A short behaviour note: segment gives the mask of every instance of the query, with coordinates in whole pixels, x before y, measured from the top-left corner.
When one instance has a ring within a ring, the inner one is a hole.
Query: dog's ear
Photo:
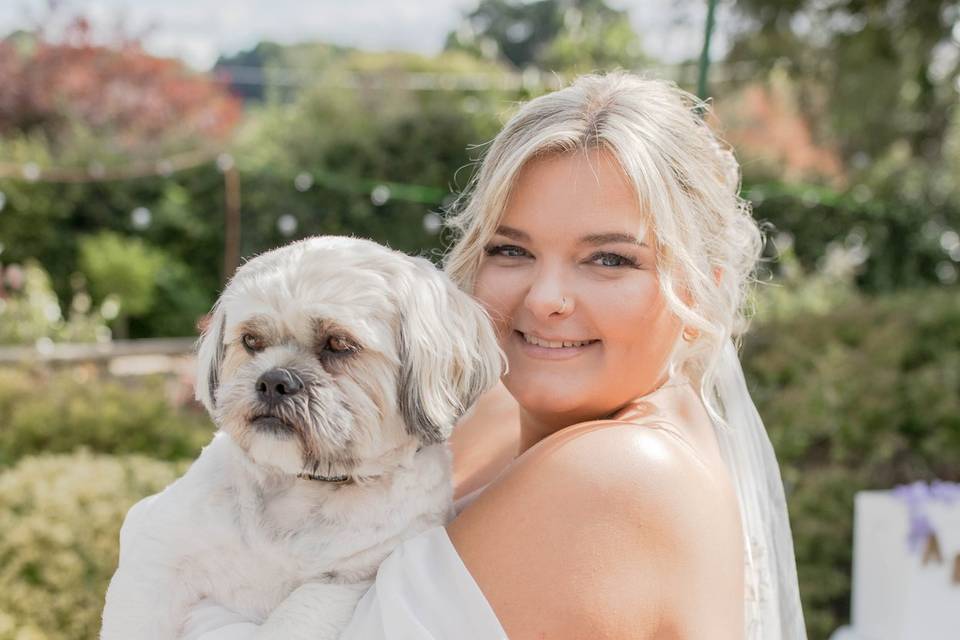
[[[408,430],[426,444],[444,441],[451,435],[454,424],[481,394],[495,385],[505,366],[505,357],[498,345],[493,325],[482,307],[453,284],[427,260],[419,258],[415,260],[414,272],[407,278],[402,278],[398,290],[400,313],[400,327],[398,335],[401,372],[398,393],[400,407]]]
[[[219,385],[225,349],[223,344],[226,319],[225,312],[219,299],[211,311],[207,325],[196,344],[197,364],[195,386],[195,397],[212,415],[216,402],[216,395]]]

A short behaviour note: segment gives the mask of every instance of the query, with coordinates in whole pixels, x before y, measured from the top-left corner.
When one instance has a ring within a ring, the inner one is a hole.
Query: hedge
[[[745,342],[744,364],[751,391],[777,451],[787,487],[803,599],[810,639],[824,638],[849,619],[854,494],[861,490],[885,489],[918,480],[960,481],[960,295],[955,287],[901,293],[874,299],[856,299],[826,315],[811,315],[772,322],[756,329]]]
[[[0,473],[0,640],[94,640],[99,636],[100,619],[107,584],[117,565],[119,529],[126,511],[140,498],[161,490],[185,470],[186,464],[157,461],[143,456],[109,456],[81,451],[66,455],[48,455],[24,458],[15,466]]]
[[[105,380],[85,368],[54,371],[43,369],[12,368],[0,371],[0,469],[29,454],[70,452],[82,446],[101,453],[142,453],[158,459],[172,460],[197,457],[201,447],[211,439],[214,429],[207,415],[200,409],[174,409],[166,397],[162,376],[149,377],[143,380]]]

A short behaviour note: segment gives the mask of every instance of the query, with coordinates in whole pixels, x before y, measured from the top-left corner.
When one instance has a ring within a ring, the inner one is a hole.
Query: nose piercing
[[[561,303],[560,308],[555,313],[562,314],[566,311],[567,305],[567,301],[566,297],[562,297],[561,299]]]

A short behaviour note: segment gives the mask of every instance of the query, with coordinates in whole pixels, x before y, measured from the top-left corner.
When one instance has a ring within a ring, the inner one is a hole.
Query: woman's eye
[[[610,267],[638,267],[637,263],[634,259],[618,254],[605,252],[595,254],[590,258],[590,262],[599,266]]]
[[[356,352],[360,349],[356,344],[341,336],[329,336],[324,345],[323,351],[327,353],[338,354],[338,355]]]
[[[251,352],[257,352],[262,351],[265,347],[264,341],[260,337],[248,333],[242,334],[242,343],[247,350]]]
[[[514,245],[493,245],[485,248],[486,255],[491,256],[518,257],[523,257],[528,255],[525,249]]]

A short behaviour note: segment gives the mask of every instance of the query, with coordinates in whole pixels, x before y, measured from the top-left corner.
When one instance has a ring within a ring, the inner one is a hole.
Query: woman
[[[511,430],[511,420],[471,421],[455,435],[457,492],[459,515],[449,524],[404,543],[382,566],[375,584],[361,602],[344,638],[484,638],[805,639],[783,489],[772,449],[747,392],[731,338],[742,328],[744,298],[762,238],[738,192],[738,166],[701,119],[701,103],[670,84],[615,73],[581,78],[569,87],[526,103],[493,141],[460,211],[450,220],[459,236],[445,263],[450,275],[485,306],[496,325],[510,367],[502,382],[517,402],[519,429]],[[509,404],[496,410],[509,416]]]
[[[519,406],[519,432],[508,432],[508,421],[468,424],[455,435],[457,494],[476,488],[459,502],[460,514],[425,552],[445,557],[447,570],[434,568],[425,579],[450,574],[472,578],[459,594],[434,593],[434,607],[470,615],[487,635],[462,632],[448,637],[497,637],[496,623],[509,638],[805,638],[792,546],[780,476],[770,444],[745,386],[731,336],[742,329],[745,294],[761,248],[761,235],[739,193],[738,165],[702,120],[702,104],[670,84],[616,73],[579,78],[571,87],[530,101],[509,121],[491,145],[461,209],[451,220],[459,236],[445,263],[450,276],[485,305],[495,323],[510,366],[502,381]],[[383,567],[377,583],[358,608],[349,638],[361,638],[365,619],[387,620],[398,608],[422,622],[431,601],[410,596],[399,608],[383,604],[404,590],[390,578],[420,565],[414,560]],[[465,458],[478,443],[484,455]]]

